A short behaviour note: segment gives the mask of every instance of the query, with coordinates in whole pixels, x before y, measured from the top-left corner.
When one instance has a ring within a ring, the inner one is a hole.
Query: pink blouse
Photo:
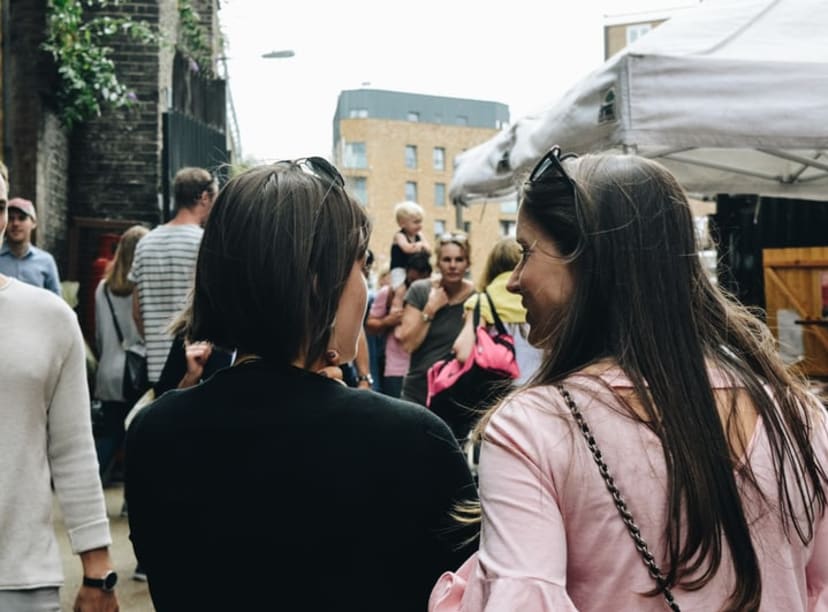
[[[480,551],[455,573],[443,574],[434,588],[428,608],[433,612],[464,611],[524,611],[613,610],[660,611],[667,609],[663,597],[642,596],[655,585],[618,514],[580,431],[574,427],[571,413],[555,387],[539,387],[517,393],[498,410],[487,427],[479,465],[480,493],[483,512]],[[626,415],[611,391],[599,379],[578,375],[565,384],[593,432],[606,463],[656,559],[665,559],[664,531],[667,501],[665,466],[659,440],[650,430]],[[745,508],[762,573],[762,611],[828,610],[828,530],[824,516],[817,518],[815,538],[805,547],[793,530],[790,541],[783,532],[777,514],[754,494],[745,493]],[[715,577],[700,591],[673,590],[681,610],[713,611],[722,607],[735,581],[726,544],[722,563]],[[759,420],[745,455],[771,505],[777,500],[776,481],[764,426]],[[814,410],[813,447],[818,458],[828,470],[828,431],[822,410]],[[631,388],[630,381],[616,367],[600,375],[604,383],[614,388]],[[725,388],[729,385],[713,372],[714,387]]]

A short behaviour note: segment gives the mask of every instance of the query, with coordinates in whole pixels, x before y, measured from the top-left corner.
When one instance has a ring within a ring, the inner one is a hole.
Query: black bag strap
[[[498,314],[490,295],[485,289],[484,291],[478,293],[478,299],[473,312],[473,324],[475,330],[479,326],[481,315],[481,303],[482,295],[485,295],[488,302],[494,323],[498,333],[504,335],[508,333],[503,323]]]
[[[118,336],[119,344],[123,345],[124,338],[116,316],[112,302],[109,295],[108,287],[105,282],[103,289],[104,294],[106,298],[111,314],[117,336]]]
[[[641,534],[640,529],[629,510],[621,493],[617,487],[589,426],[569,392],[562,384],[558,384],[557,389],[566,403],[577,425],[583,436],[596,464],[607,489],[611,496],[621,519],[624,523],[643,562],[647,569],[649,574],[655,581],[669,608],[675,612],[680,612],[680,608],[673,595],[672,591],[648,546]]]

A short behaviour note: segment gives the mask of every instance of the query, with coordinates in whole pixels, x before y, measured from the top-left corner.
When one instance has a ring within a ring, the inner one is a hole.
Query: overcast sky
[[[333,117],[339,91],[365,87],[495,101],[508,104],[512,121],[541,108],[560,97],[577,80],[599,66],[603,60],[603,28],[607,16],[652,11],[657,12],[695,4],[697,0],[577,0],[570,2],[547,0],[418,0],[414,3],[391,0],[336,0],[277,2],[273,0],[222,0],[219,18],[227,40],[229,80],[241,134],[243,156],[261,161],[316,155],[331,157]],[[296,55],[288,59],[261,59],[263,52],[291,49]]]

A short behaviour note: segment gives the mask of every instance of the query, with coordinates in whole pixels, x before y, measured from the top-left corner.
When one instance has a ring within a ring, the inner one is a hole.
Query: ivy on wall
[[[59,81],[56,94],[58,114],[63,125],[69,129],[100,115],[103,109],[129,106],[137,101],[135,94],[117,78],[115,64],[111,57],[113,49],[106,44],[117,36],[125,36],[142,43],[158,41],[158,34],[147,23],[130,19],[91,14],[87,9],[99,9],[121,4],[121,0],[47,0],[47,21],[46,36],[42,48],[51,54],[56,64]],[[178,0],[177,4],[180,22],[178,49],[189,57],[194,71],[213,77],[211,44],[197,12],[189,0]]]
[[[59,117],[63,125],[70,129],[78,124],[100,115],[103,108],[110,107],[116,108],[132,105],[138,98],[116,77],[115,64],[111,58],[113,49],[105,44],[119,33],[144,43],[156,40],[157,36],[149,25],[144,22],[101,15],[86,15],[84,8],[101,8],[118,5],[120,0],[47,0],[47,21],[46,36],[42,48],[51,54],[57,67],[58,81],[56,96]]]
[[[200,16],[193,6],[190,0],[178,0],[179,24],[180,22],[179,50],[190,58],[192,70],[203,74],[209,77],[214,77],[213,68],[213,54],[211,45],[204,28],[201,24]]]

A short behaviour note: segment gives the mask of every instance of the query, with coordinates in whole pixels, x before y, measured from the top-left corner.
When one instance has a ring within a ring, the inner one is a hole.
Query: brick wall
[[[130,108],[107,110],[100,116],[76,128],[71,138],[70,185],[69,193],[73,215],[91,217],[131,218],[154,224],[160,220],[159,202],[161,149],[159,96],[160,76],[160,55],[165,43],[159,42],[144,44],[126,38],[111,41],[118,78],[138,99]],[[138,0],[107,7],[106,14],[144,21],[155,28],[159,22],[159,2],[155,0]]]
[[[10,53],[5,59],[10,87],[9,107],[5,109],[9,119],[8,149],[9,154],[6,160],[10,173],[10,197],[24,197],[33,201],[38,211],[38,228],[33,237],[34,243],[55,255],[62,278],[66,277],[68,248],[66,237],[68,146],[66,130],[61,126],[51,107],[51,95],[54,90],[54,68],[48,55],[39,48],[44,39],[45,16],[45,2],[41,0],[12,2],[9,6],[9,17],[14,27],[9,27]]]

